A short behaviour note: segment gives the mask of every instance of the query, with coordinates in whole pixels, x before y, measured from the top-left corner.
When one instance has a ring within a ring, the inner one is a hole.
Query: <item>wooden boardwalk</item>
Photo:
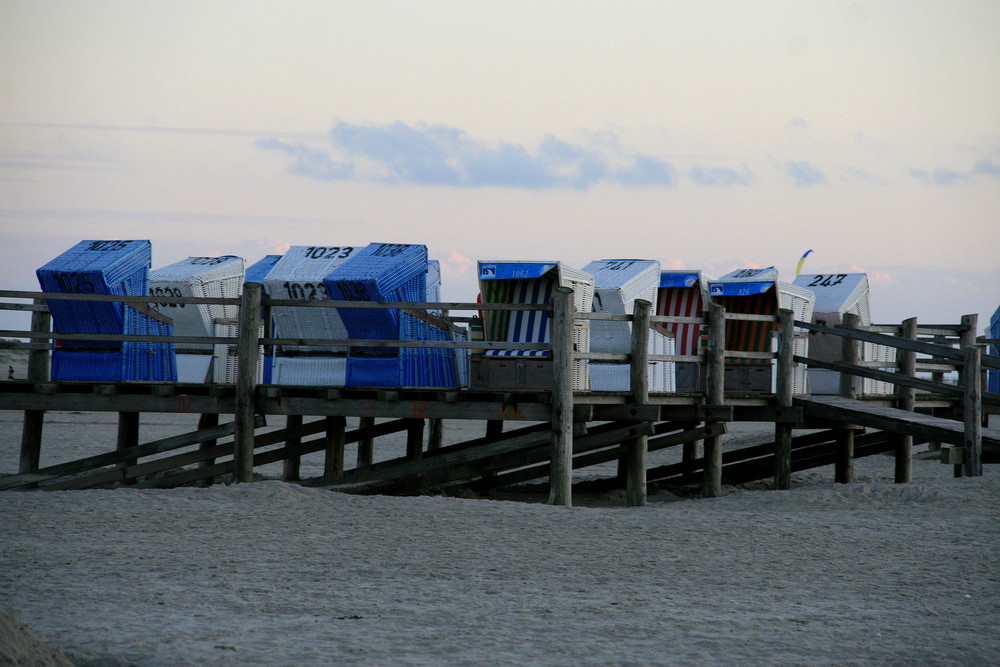
[[[802,406],[807,415],[848,423],[856,424],[898,434],[919,437],[925,440],[943,442],[959,446],[963,445],[966,432],[963,422],[859,400],[835,396],[802,396],[794,397],[795,404]],[[990,448],[1000,452],[1000,429],[982,428],[981,435],[984,450]]]

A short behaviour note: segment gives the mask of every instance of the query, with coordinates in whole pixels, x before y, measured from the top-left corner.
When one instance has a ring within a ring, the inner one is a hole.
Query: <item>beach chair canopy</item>
[[[141,296],[147,296],[152,249],[149,240],[83,240],[38,269],[36,274],[43,292]],[[57,340],[52,362],[52,378],[59,380],[109,381],[132,380],[176,380],[176,368],[173,345],[169,343],[97,341],[76,340],[65,346]],[[76,302],[53,299],[48,302],[55,330],[67,333],[82,333],[132,335],[170,335],[174,331],[171,326],[122,303]]]
[[[590,312],[593,304],[594,278],[589,273],[555,262],[481,261],[478,266],[481,295],[483,303],[534,304],[549,304],[556,286],[563,286],[574,290],[574,306],[578,312]],[[549,317],[544,311],[485,311],[484,316],[484,334],[487,341],[528,342],[550,342]],[[487,350],[484,354],[488,356],[550,356],[549,351],[533,350]]]
[[[702,317],[708,301],[708,278],[699,271],[677,270],[661,271],[655,314],[663,316],[688,317]],[[703,324],[665,323],[656,327],[675,339],[676,353],[682,355],[696,355],[700,350],[700,341]]]
[[[170,265],[151,271],[149,292],[151,296],[239,298],[244,280],[244,260],[240,257],[228,255],[216,257],[190,257]],[[179,336],[213,336],[215,320],[238,317],[238,306],[226,306],[219,304],[187,304],[153,303],[152,306],[173,318],[175,334]],[[184,348],[206,348],[210,345],[185,344]]]
[[[660,276],[659,261],[635,259],[594,260],[582,269],[594,277],[593,311],[617,314],[630,314],[634,312],[634,303],[638,298],[655,304]],[[594,320],[590,324],[590,349],[594,352],[623,353],[630,352],[632,323]]]
[[[324,279],[360,249],[353,246],[318,246],[292,246],[272,267],[263,280],[264,291],[272,298],[305,301],[330,300]],[[277,306],[272,309],[272,321],[276,336],[286,338],[341,339],[349,337],[340,315],[335,308],[304,308]],[[285,351],[300,351],[310,353],[342,351],[345,349],[329,346],[317,347],[285,346]]]
[[[428,255],[426,245],[374,243],[358,250],[347,260],[336,267],[323,281],[332,300],[386,302],[420,302],[426,299],[426,279],[428,268]],[[397,309],[340,309],[340,316],[351,338],[398,340],[400,333],[400,315]]]
[[[793,281],[794,285],[810,290],[814,293],[814,319],[818,324],[822,320],[832,326],[841,322],[843,315],[848,313],[858,315],[862,325],[868,325],[872,323],[870,303],[870,293],[868,277],[863,273],[829,273],[821,274],[800,275]]]
[[[710,298],[725,307],[727,312],[745,314],[777,315],[780,308],[791,309],[796,320],[810,321],[813,313],[814,295],[810,290],[778,280],[778,272],[773,266],[763,269],[739,269],[709,283]],[[726,324],[726,348],[733,351],[771,352],[771,334],[775,327],[775,322],[763,322],[732,320]],[[761,360],[743,360],[734,358],[726,360],[736,363],[768,363]]]

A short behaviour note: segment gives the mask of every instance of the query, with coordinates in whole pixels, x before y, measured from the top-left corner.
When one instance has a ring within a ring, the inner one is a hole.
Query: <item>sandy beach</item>
[[[725,498],[701,499],[654,493],[645,508],[628,508],[613,494],[592,505],[564,508],[535,503],[468,498],[354,496],[272,480],[206,489],[0,492],[0,609],[26,624],[38,639],[81,665],[480,665],[925,664],[996,664],[1000,649],[1000,481],[997,466],[987,466],[984,477],[953,479],[951,467],[932,460],[915,460],[912,484],[892,484],[892,458],[879,456],[856,461],[857,483],[835,486],[831,468],[796,474],[791,491],[728,487]],[[42,465],[107,449],[114,436],[114,415],[51,413],[47,422]],[[16,472],[20,414],[0,412],[0,475]],[[173,434],[194,416],[147,415],[141,426],[142,441]],[[760,427],[737,426],[727,440],[762,438]],[[376,446],[377,458],[394,456],[405,444],[387,439]],[[306,456],[302,475],[318,474],[323,461]],[[471,428],[448,421],[448,433]],[[277,478],[279,465],[258,471]]]

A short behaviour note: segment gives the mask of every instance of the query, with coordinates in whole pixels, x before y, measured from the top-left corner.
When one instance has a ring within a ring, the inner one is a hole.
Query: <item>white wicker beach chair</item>
[[[237,298],[241,295],[245,269],[244,259],[234,256],[191,257],[167,266],[151,271],[149,291],[151,296]],[[175,335],[209,337],[219,336],[236,338],[237,326],[228,323],[238,318],[238,306],[214,304],[176,304],[163,302],[150,304],[173,319]],[[226,374],[228,354],[217,355],[224,346],[214,346],[210,344],[183,344],[177,346],[178,381],[196,383],[212,381],[234,383],[235,375]],[[223,373],[212,370],[217,366]]]
[[[831,327],[841,324],[844,315],[850,313],[858,316],[860,326],[872,325],[869,281],[865,273],[802,274],[796,278],[793,284],[812,291],[816,297],[812,322]],[[827,334],[815,333],[810,335],[809,346],[810,355],[820,360],[842,361],[842,337]],[[810,394],[839,394],[840,373],[832,370],[813,368],[808,371]],[[895,361],[895,348],[866,342],[861,346],[860,361],[876,361],[887,362],[886,371],[893,371],[891,363]],[[864,378],[859,388],[862,395],[886,395],[894,393],[894,384]]]
[[[582,269],[593,275],[595,281],[593,307],[594,312],[621,314],[633,314],[635,300],[642,299],[655,306],[660,279],[660,264],[654,260],[614,259],[593,261]],[[598,321],[590,322],[590,351],[626,354],[631,350],[632,325],[628,322]],[[628,391],[630,387],[630,364],[590,362],[590,388],[595,391]],[[665,361],[650,361],[648,370],[649,392],[674,392],[674,363]],[[648,353],[659,355],[674,354],[674,341],[660,330],[650,329]]]

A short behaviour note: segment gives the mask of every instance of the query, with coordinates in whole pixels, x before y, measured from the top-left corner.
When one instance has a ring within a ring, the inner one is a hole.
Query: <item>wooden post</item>
[[[233,478],[235,482],[250,482],[253,478],[253,463],[255,420],[256,407],[255,402],[259,356],[259,342],[261,322],[261,295],[262,289],[260,284],[247,282],[243,286],[240,304],[237,349],[238,356],[234,422],[234,467]]]
[[[39,469],[44,417],[44,410],[26,410],[24,413],[18,473],[34,472]],[[28,382],[47,382],[50,377],[50,352],[48,348],[40,350],[30,350],[28,357],[27,378]],[[51,313],[47,310],[31,312],[31,331],[47,333],[51,331]],[[34,306],[47,306],[46,300],[34,299]]]
[[[854,478],[854,430],[850,428],[835,429],[837,446],[835,462],[835,483],[851,483]],[[853,338],[845,335],[842,339],[842,362],[851,365],[857,365],[859,360],[859,343]],[[851,374],[842,372],[839,379],[839,395],[845,398],[857,399],[857,377]],[[851,313],[845,313],[842,319],[842,325],[847,328],[854,329],[859,325],[860,319],[858,315]]]
[[[138,445],[139,437],[139,426],[140,416],[138,412],[123,411],[118,413],[118,425],[116,443],[116,451],[122,451],[133,448]],[[136,465],[136,459],[128,459],[118,464],[118,468],[125,468]],[[134,478],[126,483],[135,483]]]
[[[897,436],[895,451],[895,465],[894,482],[899,483],[909,483],[912,478],[912,459],[913,437],[908,435]],[[916,352],[898,349],[896,355],[898,373],[908,377],[916,377]],[[915,404],[915,388],[896,385],[899,409],[913,411]],[[912,340],[917,340],[917,317],[902,321],[901,338]]]
[[[652,306],[651,302],[642,299],[634,301],[633,312],[630,358],[630,391],[634,405],[644,405],[648,403],[648,349],[650,318]],[[646,468],[647,460],[647,435],[628,440],[624,444],[627,450],[626,483],[626,505],[633,507],[646,505],[647,496]]]
[[[284,481],[300,481],[301,477],[301,457],[296,455],[291,455],[283,460],[283,473],[282,477]],[[286,429],[297,429],[303,425],[303,415],[286,415]],[[285,439],[286,446],[290,448],[297,448],[301,443],[301,436],[297,435],[293,435]]]
[[[423,451],[423,437],[425,424],[423,419],[415,418],[407,420],[407,438],[406,447],[407,453],[406,455],[408,460],[421,460]]]
[[[327,484],[335,482],[343,476],[344,470],[344,461],[346,434],[346,418],[341,416],[327,416],[325,420],[326,429],[325,446],[325,456],[323,482]]]
[[[709,303],[707,319],[706,382],[706,400],[709,405],[723,405],[725,398],[724,390],[725,374],[725,307],[715,303]],[[702,490],[704,497],[718,497],[722,495],[721,475],[722,471],[722,436],[718,435],[704,439],[704,461]]]
[[[776,398],[778,407],[791,407],[793,402],[793,385],[794,361],[793,357],[794,329],[794,312],[789,309],[780,309],[778,314],[777,335],[776,386]],[[775,462],[774,483],[775,489],[789,489],[791,485],[792,426],[782,422],[775,422]]]
[[[428,434],[428,443],[427,448],[429,451],[438,449],[443,445],[444,429],[444,420],[439,418],[433,418],[428,420],[429,433]]]
[[[549,503],[555,505],[572,506],[573,410],[573,353],[572,332],[574,317],[573,290],[565,287],[557,287],[553,293],[552,304],[551,335],[553,370],[552,409],[552,434]]]
[[[374,443],[374,437],[362,437],[358,442],[356,467],[360,468],[372,465],[373,461]],[[373,427],[375,424],[375,417],[359,417],[359,430]]]
[[[198,430],[201,430],[216,427],[219,423],[219,413],[202,413],[199,419]],[[202,442],[199,446],[199,450],[205,450],[213,448],[217,445],[217,439],[212,439]],[[200,468],[208,467],[215,464],[215,458],[211,458],[198,462],[197,467]],[[214,477],[208,477],[202,481],[201,485],[205,487],[211,486],[214,481]]]
[[[981,354],[983,349],[978,345],[970,345],[965,348],[963,408],[964,406],[964,438],[963,471],[966,476],[979,476],[983,475],[982,462],[982,445],[981,441],[982,421]]]
[[[963,398],[963,413],[962,417],[965,424],[965,430],[963,464],[955,467],[956,478],[964,474],[970,476],[982,474],[981,463],[981,420],[977,428],[970,428],[969,420],[972,416],[971,411],[976,410],[981,415],[981,381],[970,382],[970,374],[974,372],[978,375],[981,368],[981,355],[976,357],[975,368],[970,368],[968,351],[963,366],[959,371],[959,384],[966,389]],[[961,348],[977,347],[978,314],[962,315],[960,322],[962,330],[959,336]],[[969,461],[972,447],[980,452],[975,455],[975,461]]]

